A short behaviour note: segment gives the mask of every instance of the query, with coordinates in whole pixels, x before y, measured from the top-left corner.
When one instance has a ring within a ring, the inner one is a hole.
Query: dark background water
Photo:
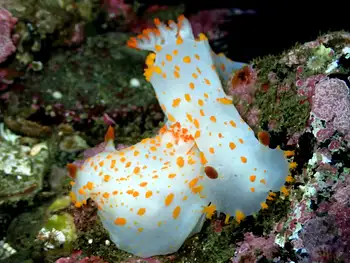
[[[327,1],[311,1],[305,0],[283,1],[268,1],[248,0],[226,1],[221,0],[209,1],[182,1],[170,0],[166,1],[154,0],[142,0],[141,3],[167,5],[177,5],[181,3],[185,5],[185,15],[197,12],[201,10],[221,8],[238,8],[244,10],[252,9],[257,13],[253,15],[247,14],[232,17],[229,23],[221,26],[229,32],[229,36],[223,40],[228,46],[227,55],[237,61],[245,62],[255,57],[270,54],[277,54],[286,49],[292,46],[297,42],[305,42],[313,40],[322,33],[343,29],[349,31],[350,29],[350,9],[346,7],[346,3],[350,4],[350,1],[341,0]]]

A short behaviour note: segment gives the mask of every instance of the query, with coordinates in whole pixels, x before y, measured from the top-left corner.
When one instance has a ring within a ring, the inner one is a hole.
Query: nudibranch
[[[250,215],[267,206],[265,200],[271,197],[271,191],[281,191],[287,195],[287,190],[284,185],[289,173],[289,164],[284,152],[280,148],[272,149],[257,139],[253,131],[241,117],[232,102],[231,98],[226,95],[222,87],[219,74],[225,79],[226,69],[232,70],[237,64],[217,55],[211,50],[208,40],[204,34],[199,34],[198,38],[194,38],[190,23],[184,16],[180,16],[177,23],[169,21],[167,26],[155,18],[156,29],[145,30],[142,34],[129,40],[128,46],[139,49],[151,51],[146,60],[145,77],[153,86],[160,104],[167,118],[169,124],[179,122],[192,135],[199,150],[201,163],[216,180],[205,180],[203,194],[211,201],[211,211],[217,211],[236,216],[238,222],[246,215]]]
[[[105,137],[107,145],[103,151],[85,160],[81,166],[69,163],[68,168],[70,175],[74,180],[71,193],[71,198],[77,207],[84,205],[89,197],[98,204],[98,213],[104,226],[109,233],[112,241],[121,249],[142,257],[172,253],[178,250],[188,236],[200,231],[205,218],[203,210],[209,203],[208,199],[202,194],[204,177],[204,169],[200,162],[200,154],[191,135],[179,123],[175,123],[169,127],[164,126],[155,137],[146,139],[128,148],[116,151],[113,144],[114,132],[110,127]]]

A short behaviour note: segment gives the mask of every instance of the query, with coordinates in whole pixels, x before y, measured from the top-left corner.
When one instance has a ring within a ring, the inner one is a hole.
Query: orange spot
[[[266,146],[269,146],[270,142],[270,137],[268,132],[264,131],[258,133],[258,138],[260,142],[261,143]]]
[[[131,162],[127,162],[125,166],[125,168],[127,168],[131,166]]]
[[[236,128],[237,127],[235,122],[232,120],[229,122],[232,127]]]
[[[212,147],[210,147],[209,150],[210,153],[213,154],[215,153],[215,149]]]
[[[99,166],[102,167],[104,165],[104,161],[100,161],[102,162],[99,162]]]
[[[215,123],[216,121],[216,117],[215,116],[211,116],[210,119],[211,121]]]
[[[260,183],[265,184],[266,184],[266,183],[265,179],[261,179],[260,182]]]
[[[186,113],[187,119],[191,122],[193,122],[193,119],[191,114]]]
[[[119,217],[115,219],[114,223],[115,225],[124,226],[127,222],[125,218],[124,218]]]
[[[168,195],[165,199],[165,205],[168,206],[172,203],[174,196],[174,194],[172,193]]]
[[[195,87],[194,83],[190,82],[192,83],[189,83],[189,87],[193,90]]]
[[[134,191],[133,193],[133,197],[135,197],[139,196],[139,192],[138,191]]]
[[[174,77],[178,79],[179,77],[180,79],[180,75],[178,71],[174,71]]]
[[[194,123],[195,126],[198,130],[200,126],[199,124],[199,121],[196,119],[195,118]]]
[[[184,161],[183,157],[179,156],[176,161],[177,164],[181,169],[184,165]]]
[[[159,52],[162,50],[162,46],[160,45],[155,45],[155,49],[158,53]]]
[[[174,98],[172,105],[172,107],[176,107],[179,106],[179,105],[181,101],[181,99],[179,98],[175,99]]]
[[[181,36],[178,36],[176,40],[176,44],[179,45],[183,43],[183,38],[182,40]]]
[[[193,72],[192,77],[196,79],[198,78],[198,75],[195,73],[194,74]]]
[[[166,147],[169,148],[173,147],[173,144],[169,142],[169,143],[166,144]]]
[[[253,182],[256,180],[256,175],[251,175],[249,178],[250,181]]]
[[[89,181],[87,184],[87,188],[90,190],[94,189],[93,188],[93,183]]]
[[[102,197],[103,196],[105,198],[109,198],[109,194],[110,193],[107,192],[103,193]]]
[[[139,167],[135,167],[133,171],[136,175],[137,174],[140,172],[140,168]]]
[[[210,85],[211,84],[209,80],[206,78],[204,78],[205,83],[208,85]]]
[[[136,150],[134,152],[134,156],[138,156],[140,152]]]
[[[147,182],[143,182],[139,184],[141,186],[139,187],[143,187],[147,186],[148,183]]]
[[[200,114],[201,116],[205,116],[205,114],[203,110],[204,109],[200,109]]]
[[[173,211],[172,215],[174,219],[178,218],[178,216],[179,216],[181,211],[181,207],[180,206],[176,206],[174,210]]]
[[[185,94],[185,99],[188,103],[189,102],[191,101],[191,97],[190,94]]]
[[[198,138],[200,137],[200,131],[197,130],[195,133],[195,136],[193,137]]]
[[[185,56],[183,59],[183,62],[186,63],[190,63],[191,62],[191,58],[189,56]]]
[[[114,160],[111,160],[110,168],[113,169],[116,163],[116,160],[112,159]]]
[[[217,98],[217,101],[222,104],[227,105],[231,105],[233,103],[232,99],[226,98]]]
[[[109,175],[105,175],[104,177],[104,181],[107,182],[110,180],[110,176]]]
[[[247,163],[247,158],[243,156],[240,157],[242,163]]]
[[[171,179],[176,177],[176,174],[169,174],[168,177],[169,178]]]
[[[168,54],[167,53],[165,57],[166,59],[166,60],[170,62],[171,60],[172,62],[172,55]]]
[[[194,55],[197,60],[200,60],[200,56],[197,54]]]
[[[140,208],[137,213],[137,215],[142,216],[146,213],[146,209],[144,208]]]
[[[210,166],[206,166],[204,170],[205,174],[211,179],[217,179],[218,177],[218,173],[215,168],[214,168]]]
[[[146,198],[150,198],[153,194],[152,191],[147,191],[145,195]]]
[[[242,145],[244,143],[243,139],[240,138],[239,141]]]
[[[255,188],[253,187],[249,189],[252,191],[250,192],[255,192]]]
[[[198,104],[199,106],[203,106],[204,105],[204,101],[202,99],[198,99]]]
[[[173,49],[173,54],[176,55],[178,54],[178,50],[176,48],[174,51]]]
[[[174,122],[177,120],[170,114],[168,114],[168,117],[169,121]]]
[[[237,147],[236,146],[235,143],[231,142],[229,144],[230,149],[233,150]]]
[[[156,151],[157,149],[157,147],[153,146],[151,146],[150,149],[152,151]]]

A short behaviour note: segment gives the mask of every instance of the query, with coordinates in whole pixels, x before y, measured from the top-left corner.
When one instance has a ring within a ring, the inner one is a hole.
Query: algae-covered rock
[[[3,134],[2,139],[0,142],[0,183],[1,187],[0,192],[0,204],[7,202],[14,202],[25,199],[27,200],[33,197],[36,193],[42,189],[44,175],[46,171],[46,165],[49,157],[47,145],[44,143],[36,145],[32,147],[21,145],[17,142],[17,137],[7,130],[1,134]]]
[[[70,251],[71,247],[77,236],[76,229],[73,218],[71,215],[63,211],[70,204],[69,197],[63,196],[64,197],[59,197],[53,201],[44,204],[27,212],[21,214],[13,219],[7,230],[6,242],[0,251],[3,255],[0,259],[4,259],[4,262],[25,262],[25,260],[32,260],[35,262],[44,256],[48,258],[53,255],[60,255]]]

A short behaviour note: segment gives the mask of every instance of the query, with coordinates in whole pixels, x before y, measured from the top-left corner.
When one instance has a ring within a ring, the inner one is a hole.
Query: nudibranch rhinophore
[[[194,139],[200,151],[202,164],[214,168],[219,176],[209,187],[205,187],[204,193],[212,203],[216,210],[231,215],[235,215],[238,220],[246,215],[251,214],[266,206],[265,201],[271,191],[287,191],[284,185],[289,172],[289,165],[284,153],[280,148],[272,149],[259,142],[251,128],[243,120],[234,106],[230,97],[225,94],[218,74],[223,74],[223,68],[233,69],[234,62],[227,61],[220,66],[217,62],[218,58],[211,50],[207,38],[201,33],[198,39],[194,38],[190,24],[184,16],[179,16],[177,24],[170,20],[167,26],[155,19],[156,30],[147,30],[140,36],[130,39],[128,45],[135,48],[153,51],[146,60],[147,68],[145,72],[146,79],[150,81],[154,88],[160,104],[170,123],[178,122],[187,129]],[[221,55],[221,62],[225,61]]]
[[[68,164],[69,174],[74,180],[72,188],[71,197],[77,207],[84,205],[89,197],[97,203],[101,220],[117,247],[126,251],[142,257],[172,253],[178,250],[187,237],[201,230],[205,216],[210,218],[215,211],[226,213],[227,221],[232,214],[238,222],[245,217],[267,207],[266,199],[271,199],[275,195],[274,191],[288,192],[284,185],[291,165],[285,157],[293,153],[267,147],[268,139],[265,133],[260,133],[257,140],[254,133],[241,117],[222,87],[219,76],[224,80],[228,78],[232,71],[243,65],[212,52],[205,36],[201,33],[198,39],[194,38],[190,24],[185,17],[180,16],[177,24],[170,20],[167,27],[156,18],[156,29],[145,30],[143,34],[129,40],[128,45],[134,48],[154,51],[147,56],[145,76],[152,84],[162,108],[167,117],[167,123],[155,137],[143,140],[133,146],[117,151],[113,144],[114,134],[111,127],[106,134],[106,147],[103,151],[85,160],[82,165]]]
[[[128,148],[116,151],[113,144],[113,131],[111,127],[106,135],[107,146],[104,151],[89,158],[79,167],[74,164],[67,165],[71,176],[75,180],[72,187],[71,198],[77,207],[83,206],[89,197],[98,204],[98,213],[104,226],[109,233],[112,241],[121,249],[142,257],[172,253],[178,250],[188,236],[200,231],[205,218],[203,210],[210,202],[202,195],[204,175],[204,169],[200,162],[200,154],[191,135],[177,123],[168,128],[164,126],[154,138],[148,138]]]

